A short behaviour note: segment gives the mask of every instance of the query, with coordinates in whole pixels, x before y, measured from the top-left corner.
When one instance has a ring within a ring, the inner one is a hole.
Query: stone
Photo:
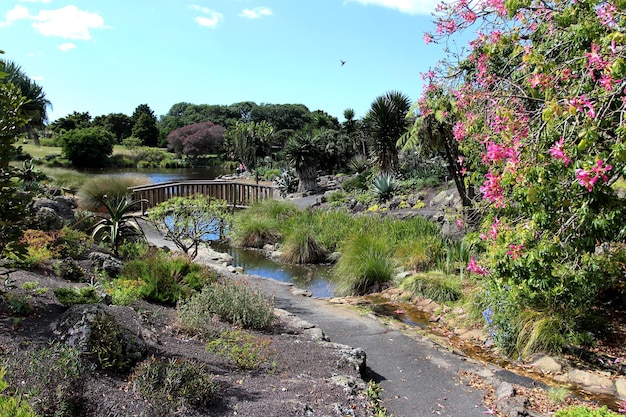
[[[549,356],[541,356],[531,364],[536,368],[542,372],[551,374],[560,373],[562,370],[562,366],[553,358]]]
[[[618,377],[615,381],[614,383],[617,395],[621,400],[625,400],[626,402],[626,378],[622,377]]]
[[[64,223],[63,218],[53,209],[49,207],[41,207],[35,212],[34,219],[34,227],[40,230],[46,231],[50,231],[59,230],[63,227]]]
[[[585,389],[592,392],[603,394],[614,395],[616,390],[615,384],[611,378],[599,374],[577,369],[573,369],[568,372],[569,383],[580,385]]]
[[[501,382],[498,386],[495,392],[495,395],[498,400],[515,396],[516,393],[514,388],[511,383],[505,382]]]

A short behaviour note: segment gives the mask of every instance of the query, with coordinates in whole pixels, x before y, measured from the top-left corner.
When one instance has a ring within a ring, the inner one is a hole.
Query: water
[[[333,297],[335,286],[333,282],[329,265],[300,265],[283,263],[268,259],[262,251],[227,246],[223,247],[218,246],[216,249],[227,253],[233,257],[233,266],[242,268],[246,273],[272,279],[283,282],[293,283],[297,288],[311,292],[313,297],[324,298],[328,298]]]
[[[150,183],[159,183],[173,181],[196,180],[209,180],[214,179],[220,175],[230,173],[219,167],[200,167],[196,168],[162,169],[159,168],[131,169],[118,169],[114,170],[104,169],[82,171],[96,175],[109,175],[132,176],[144,176],[148,178]]]

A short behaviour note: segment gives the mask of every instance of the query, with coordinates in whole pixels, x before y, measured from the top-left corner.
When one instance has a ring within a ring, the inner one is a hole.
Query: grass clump
[[[232,234],[234,243],[240,246],[245,247],[261,248],[267,244],[273,244],[279,242],[282,238],[283,234],[281,230],[281,225],[288,219],[297,214],[299,210],[295,204],[289,202],[266,199],[252,205],[249,209],[239,212],[235,217],[233,224]]]
[[[271,340],[268,338],[255,336],[240,330],[230,330],[221,333],[219,337],[210,341],[207,345],[207,350],[227,358],[241,370],[255,370],[265,363],[269,361],[273,353],[271,346]]]
[[[381,289],[390,282],[395,270],[395,264],[393,258],[392,248],[387,241],[372,233],[355,234],[342,244],[340,248],[341,256],[333,268],[333,274],[337,280],[336,294],[341,295],[363,295],[369,292]]]
[[[201,292],[194,295],[188,300],[179,303],[178,308],[179,321],[184,328],[191,329],[199,324],[204,323],[209,327],[214,315],[226,322],[245,328],[260,330],[266,330],[271,328],[275,321],[273,301],[267,299],[261,290],[253,287],[246,281],[236,281],[224,278],[211,283],[203,288]]]
[[[92,329],[87,344],[87,348],[93,360],[100,370],[109,370],[122,373],[129,371],[137,362],[143,358],[145,351],[145,347],[136,340],[135,336],[123,330],[111,314],[104,312],[99,312],[96,316],[92,324]]]
[[[622,415],[609,410],[606,406],[596,409],[591,409],[585,406],[577,406],[560,410],[559,410],[553,415],[556,417],[618,417]]]
[[[89,286],[78,289],[64,287],[60,287],[53,290],[53,292],[58,301],[65,306],[68,306],[80,304],[92,304],[99,303],[101,300],[94,287]]]
[[[205,365],[197,361],[178,359],[164,359],[152,357],[138,364],[131,378],[134,387],[149,404],[151,409],[159,415],[166,416],[183,415],[185,410],[192,408],[201,408],[209,405],[215,400],[220,388],[214,377],[207,369]]]
[[[407,278],[399,285],[403,289],[411,292],[414,294],[440,302],[453,302],[459,300],[463,295],[461,282],[458,277],[448,275],[438,272],[430,272],[428,273],[420,273]]]
[[[109,175],[100,175],[87,180],[82,184],[77,193],[79,208],[97,212],[104,209],[103,202],[107,199],[111,201],[125,199],[129,194],[128,188],[134,186],[150,184],[151,182],[147,176],[131,176]]]

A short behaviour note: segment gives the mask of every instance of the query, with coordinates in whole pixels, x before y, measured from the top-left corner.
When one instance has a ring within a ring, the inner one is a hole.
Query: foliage
[[[394,194],[398,189],[398,185],[396,181],[393,176],[388,173],[383,173],[374,178],[372,185],[372,189],[377,197],[379,202],[383,202],[387,201],[392,198]]]
[[[191,360],[156,358],[154,356],[140,363],[136,368],[131,378],[135,389],[151,404],[152,411],[164,416],[171,416],[178,415],[189,407],[199,408],[208,406],[215,400],[219,390],[219,385],[203,363]]]
[[[134,122],[132,118],[122,113],[111,113],[111,114],[95,117],[93,120],[93,126],[100,126],[112,133],[116,138],[116,143],[122,143],[127,139],[131,138]],[[141,139],[135,138],[138,142],[138,144],[141,144]]]
[[[129,371],[144,356],[144,350],[138,345],[134,335],[129,332],[124,331],[111,314],[104,312],[98,312],[93,322],[87,343],[87,348],[98,368],[104,370],[109,370],[122,373]]]
[[[481,2],[473,4],[459,1],[441,5],[437,15],[438,32],[427,39],[447,41],[449,36],[469,27],[481,26],[481,32],[471,43],[471,52],[460,62],[448,62],[424,76],[430,82],[419,105],[422,116],[439,112],[439,119],[451,126],[453,136],[459,147],[462,164],[459,168],[467,170],[471,183],[481,184],[480,189],[487,212],[479,235],[474,237],[476,248],[485,251],[480,258],[470,260],[468,269],[483,280],[497,342],[505,349],[518,345],[518,333],[526,328],[512,323],[527,308],[559,319],[559,323],[541,322],[560,334],[560,343],[566,343],[576,333],[585,334],[589,316],[596,314],[602,292],[623,281],[623,270],[619,265],[626,235],[626,204],[611,186],[624,172],[626,161],[625,131],[622,127],[624,109],[622,80],[626,74],[623,27],[624,5],[610,1],[557,2]],[[448,113],[430,98],[428,92],[449,98],[452,107]]]
[[[10,386],[4,379],[6,370],[4,367],[0,369],[0,415],[11,417],[36,417],[36,415],[28,403],[19,396],[8,395],[4,392]]]
[[[53,290],[53,292],[58,301],[65,306],[70,306],[78,304],[92,304],[99,303],[101,299],[97,292],[95,287],[90,286],[77,289],[65,287],[60,287]]]
[[[243,163],[246,169],[251,170],[255,169],[257,165],[257,159],[268,155],[271,144],[271,139],[274,134],[275,130],[273,126],[265,121],[258,122],[250,121],[236,121],[224,134],[225,143],[224,144],[231,158],[233,158]]]
[[[106,208],[104,204],[104,200],[114,200],[131,196],[128,189],[131,187],[150,184],[150,180],[147,176],[139,175],[100,175],[95,177],[84,179],[77,193],[79,207],[84,210],[90,210],[96,212],[101,211]]]
[[[225,129],[221,126],[215,124],[211,122],[204,122],[184,126],[174,130],[167,136],[168,146],[168,150],[174,152],[178,155],[184,155],[192,157],[207,154],[221,152],[224,139]]]
[[[457,277],[446,275],[442,273],[437,273],[432,272],[428,273],[422,273],[414,275],[402,281],[399,287],[422,297],[431,299],[438,302],[451,302],[459,300],[463,296],[461,283]]]
[[[233,219],[233,227],[230,231],[235,244],[244,247],[262,248],[266,244],[273,244],[282,239],[282,234],[279,225],[299,211],[295,204],[291,202],[281,201],[270,199],[258,201],[246,210],[238,212]]]
[[[118,254],[119,247],[124,241],[129,240],[145,239],[143,231],[137,220],[142,216],[134,214],[140,201],[130,200],[126,197],[109,198],[105,195],[101,202],[107,210],[107,215],[95,215],[100,219],[94,226],[92,233],[92,238],[97,241],[109,243],[112,247],[115,253]]]
[[[72,130],[65,133],[61,136],[63,156],[69,160],[73,166],[80,168],[91,168],[104,166],[108,157],[112,154],[115,141],[113,134],[100,127],[90,127],[86,128]]]
[[[370,167],[370,163],[368,159],[363,155],[359,154],[351,158],[348,163],[348,167],[350,171],[354,173],[359,174],[365,171]]]
[[[299,182],[293,169],[287,168],[281,168],[280,172],[280,176],[275,179],[276,185],[280,192],[281,197],[285,198],[288,194],[297,192]]]
[[[577,406],[565,409],[559,410],[555,413],[555,417],[618,417],[621,415],[612,411],[611,411],[605,406],[595,409],[591,409],[585,406]]]
[[[344,181],[341,186],[343,190],[347,192],[360,191],[365,191],[369,189],[369,182],[371,175],[371,171],[367,170],[356,175],[351,178]]]
[[[352,235],[340,245],[341,256],[333,268],[333,274],[337,280],[337,288],[335,292],[339,295],[363,295],[373,291],[379,290],[390,282],[395,270],[392,248],[388,241],[380,239],[378,235],[366,230],[362,233]]]
[[[166,238],[171,239],[177,247],[193,259],[197,256],[200,244],[210,239],[222,238],[230,223],[232,218],[226,201],[215,199],[198,194],[191,197],[176,196],[152,208],[147,217],[165,234]]]
[[[222,332],[218,337],[210,341],[207,345],[207,350],[226,357],[241,370],[255,370],[269,360],[273,352],[271,348],[271,339],[257,336],[238,330]]]
[[[230,279],[222,278],[205,286],[200,293],[195,294],[190,299],[178,304],[179,318],[182,323],[189,323],[189,318],[198,321],[200,317],[205,317],[208,323],[213,315],[217,315],[221,320],[246,328],[264,330],[270,329],[275,321],[273,301],[268,300],[260,289],[252,287],[247,281],[235,281]]]
[[[297,134],[289,139],[285,145],[284,149],[286,158],[288,162],[295,170],[298,176],[299,181],[298,192],[304,192],[316,189],[316,183],[317,169],[322,152],[320,136],[311,134]]]
[[[147,104],[142,104],[137,107],[131,117],[134,123],[132,128],[131,135],[141,140],[142,144],[145,146],[149,146],[153,147],[158,145],[159,131],[157,125],[157,119],[153,112]]]
[[[397,91],[390,91],[385,94],[376,98],[372,104],[365,118],[374,141],[373,154],[379,173],[389,173],[394,171],[398,166],[398,151],[396,146],[396,142],[405,132],[409,124],[409,120],[407,116],[411,107],[409,97]]]
[[[310,220],[302,222],[298,222],[298,227],[290,229],[285,238],[281,250],[282,254],[281,259],[287,262],[302,264],[324,262],[328,257],[329,253],[318,241],[318,231],[308,215]]]
[[[198,290],[215,278],[201,265],[193,262],[185,256],[172,256],[160,251],[152,251],[142,258],[125,262],[120,277],[113,282],[109,291],[124,300],[137,294],[147,300],[165,304],[174,305],[182,298],[188,298],[194,291]],[[122,301],[123,305],[129,301]]]

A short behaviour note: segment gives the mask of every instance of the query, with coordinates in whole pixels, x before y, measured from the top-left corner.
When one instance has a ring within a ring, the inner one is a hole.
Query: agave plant
[[[393,176],[387,173],[384,173],[377,176],[374,180],[372,184],[372,188],[373,192],[377,195],[379,201],[383,202],[388,200],[392,197],[398,186]]]
[[[348,168],[353,172],[359,174],[363,172],[369,168],[369,160],[363,155],[359,154],[351,158],[348,163]]]
[[[137,205],[146,200],[132,200],[124,196],[120,197],[108,198],[105,194],[100,201],[107,211],[107,215],[97,215],[100,219],[94,226],[92,233],[92,238],[97,241],[110,243],[115,253],[117,256],[119,247],[123,240],[129,237],[145,237],[140,225],[137,221],[142,216],[133,214]]]

